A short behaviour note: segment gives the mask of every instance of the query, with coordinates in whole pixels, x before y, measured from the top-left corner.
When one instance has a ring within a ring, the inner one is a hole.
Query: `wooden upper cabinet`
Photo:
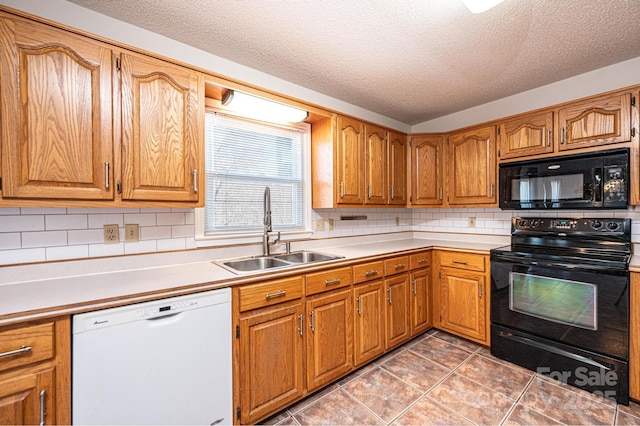
[[[357,120],[341,116],[337,116],[336,136],[336,187],[335,191],[337,204],[363,204],[365,200],[363,171],[364,169],[364,123]]]
[[[387,203],[387,132],[384,128],[366,124],[365,129],[366,134],[365,141],[365,181],[366,191],[364,204],[383,205]]]
[[[433,136],[415,136],[410,138],[411,160],[411,197],[410,201],[411,205],[442,206],[444,201],[443,175],[444,165],[444,138],[440,135]]]
[[[203,157],[200,151],[204,130],[203,126],[204,98],[204,80],[201,73],[149,57],[132,54],[123,54],[121,62],[122,82],[122,111],[123,199],[140,200],[198,201],[202,185],[204,171],[199,159]]]
[[[526,156],[550,153],[554,151],[553,115],[553,111],[544,111],[520,116],[501,123],[498,128],[499,140],[499,154],[500,160],[516,158]]]
[[[449,206],[474,205],[497,205],[497,200],[496,194],[497,190],[496,174],[497,176],[495,126],[486,126],[450,134],[448,146],[447,197]]]
[[[389,130],[388,135],[389,142],[388,143],[389,150],[388,159],[388,175],[389,185],[388,204],[393,205],[400,205],[405,206],[407,203],[407,158],[406,135]]]
[[[630,93],[617,93],[596,97],[583,101],[574,103],[559,109],[558,115],[559,119],[559,151],[569,150],[618,143],[630,142],[631,138],[631,121],[632,97]]]
[[[83,37],[46,26],[17,19],[1,18],[0,23],[0,59],[1,103],[0,120],[2,163],[2,197],[9,198],[110,200],[114,197],[113,181],[114,157],[112,102],[112,50],[105,45]]]

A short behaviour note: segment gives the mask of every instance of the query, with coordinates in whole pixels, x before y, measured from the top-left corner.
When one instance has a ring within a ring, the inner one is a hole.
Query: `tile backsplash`
[[[0,265],[16,264],[109,256],[182,250],[196,248],[194,209],[112,209],[78,208],[0,208]],[[446,209],[319,209],[313,211],[311,228],[315,229],[317,221],[321,222],[325,230],[313,232],[312,238],[331,238],[408,231],[509,236],[512,216],[559,217],[630,217],[633,221],[633,243],[640,243],[640,207],[624,210],[592,211],[504,211],[494,208]],[[103,228],[104,224],[117,224],[120,229],[120,244],[103,244]],[[140,242],[124,243],[124,224],[140,224]]]

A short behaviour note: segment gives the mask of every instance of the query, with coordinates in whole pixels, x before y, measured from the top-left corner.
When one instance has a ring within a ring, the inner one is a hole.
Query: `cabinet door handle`
[[[108,190],[110,187],[110,182],[109,180],[110,174],[109,172],[110,166],[109,162],[105,162],[105,188]]]
[[[483,296],[483,285],[482,283],[478,283],[479,291],[479,298],[482,298]]]
[[[326,280],[325,281],[325,285],[327,286],[335,284],[339,284],[341,281],[341,279],[339,278],[334,278],[336,279]]]
[[[442,185],[439,189],[439,200],[443,200],[443,188]]]
[[[412,281],[413,289],[413,294],[416,295],[417,293],[417,281],[415,280]]]
[[[315,330],[314,313],[314,311],[311,311],[310,314],[311,319],[310,323],[311,331],[314,332]]]
[[[45,410],[46,391],[42,389],[39,395],[40,397],[40,421],[39,426],[44,426],[45,424],[46,411]]]
[[[565,143],[565,128],[561,128],[561,138],[560,143],[563,144]]]
[[[265,299],[268,300],[272,298],[281,297],[286,295],[286,291],[285,290],[281,290],[274,293],[268,293],[265,295]]]
[[[378,271],[376,270],[372,270],[370,271],[366,271],[365,274],[366,277],[373,276],[378,274]]]
[[[361,306],[361,297],[359,297],[355,300],[357,300],[357,312],[360,316],[362,315]]]
[[[390,288],[392,287],[388,288],[388,298],[389,304],[392,304],[392,288]]]
[[[340,194],[339,192],[340,198],[342,198],[344,197],[344,181],[341,181],[340,184]]]
[[[394,186],[390,187],[391,200],[394,200],[394,187],[392,187]]]
[[[299,317],[299,331],[301,337],[303,334],[303,315],[301,314],[297,317]]]
[[[406,265],[404,264],[395,264],[394,266],[395,270],[401,269],[405,268]]]
[[[0,357],[3,357],[15,355],[24,353],[29,352],[32,350],[32,346],[26,346],[22,345],[21,348],[14,350],[1,353],[0,352]]]
[[[467,262],[465,261],[459,260],[455,260],[455,259],[451,261],[451,263],[465,265],[467,265]]]
[[[494,196],[494,190],[495,184],[492,183],[490,186],[490,198],[493,198]]]
[[[550,146],[551,142],[551,130],[548,130],[547,135],[547,146]]]
[[[196,193],[198,192],[198,173],[197,169],[194,169],[193,172],[193,192]]]
[[[368,199],[371,199],[371,185],[369,185],[371,184],[367,185],[367,191]]]

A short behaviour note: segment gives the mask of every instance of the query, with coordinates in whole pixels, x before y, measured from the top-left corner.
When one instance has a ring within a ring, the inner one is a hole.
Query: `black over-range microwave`
[[[600,208],[605,209],[624,208],[628,207],[629,189],[629,148],[557,157],[511,163],[501,164],[499,170],[499,206],[503,209],[581,209]]]

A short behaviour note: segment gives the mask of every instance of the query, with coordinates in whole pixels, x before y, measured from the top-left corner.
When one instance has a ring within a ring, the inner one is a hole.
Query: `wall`
[[[17,264],[72,259],[191,249],[197,247],[194,235],[194,212],[190,209],[72,209],[0,208],[0,265]],[[619,211],[615,210],[591,212],[579,211],[528,212],[516,211],[503,211],[497,208],[443,209],[326,209],[314,211],[313,220],[322,219],[325,223],[325,230],[313,233],[313,239],[389,233],[407,231],[448,234],[464,234],[509,236],[512,216],[547,217],[628,217],[632,219],[633,243],[640,243],[640,207]],[[123,224],[139,223],[141,242],[104,245],[102,225],[119,224],[121,241],[124,241]],[[341,216],[355,216],[367,215],[367,220],[341,220]],[[334,219],[334,230],[328,230],[328,219]],[[475,218],[475,227],[469,227],[469,217]]]

